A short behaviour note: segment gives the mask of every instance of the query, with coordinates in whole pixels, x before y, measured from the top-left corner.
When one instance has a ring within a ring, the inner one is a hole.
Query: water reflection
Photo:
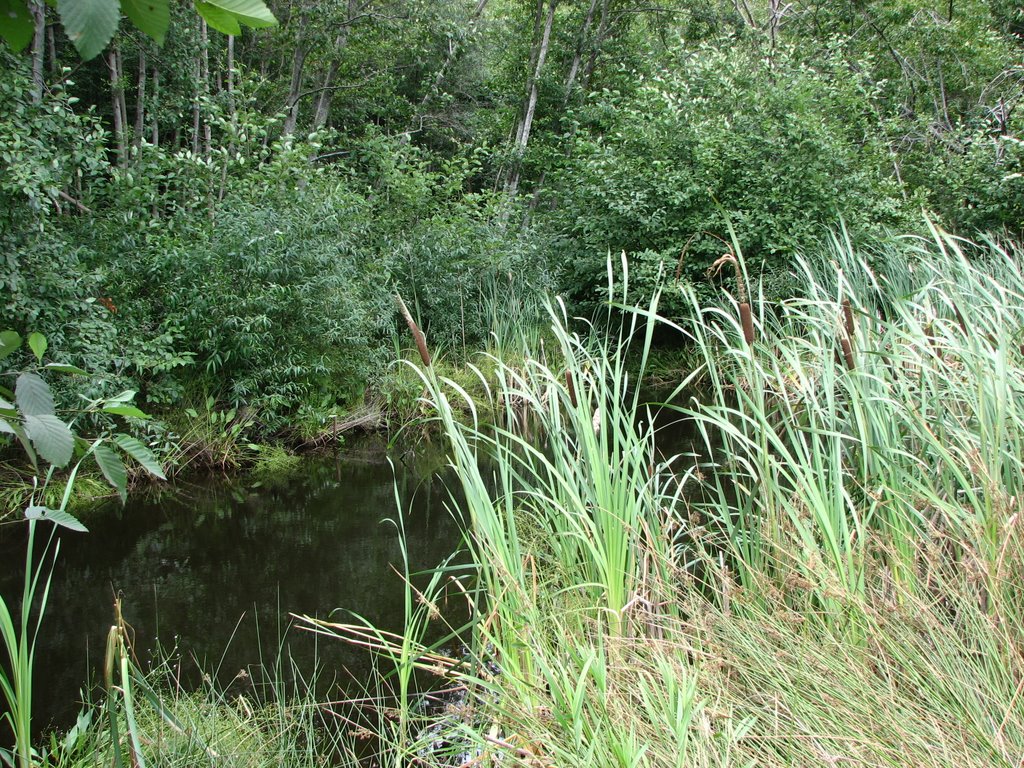
[[[226,685],[245,666],[273,658],[290,613],[326,616],[335,608],[358,613],[385,629],[400,629],[404,610],[401,583],[391,566],[402,561],[395,527],[382,521],[396,516],[395,481],[406,512],[405,523],[413,569],[433,567],[459,545],[458,529],[444,506],[449,494],[443,475],[433,474],[442,464],[435,450],[418,451],[414,462],[389,464],[381,439],[370,439],[345,452],[344,459],[307,460],[300,475],[273,482],[212,480],[176,488],[174,495],[160,500],[137,498],[91,517],[89,534],[65,534],[37,650],[36,701],[37,725],[69,723],[84,680],[95,680],[111,620],[113,594],[122,594],[125,617],[136,630],[140,658],[158,645],[178,648],[186,658],[186,674],[196,676],[190,657]],[[344,670],[361,683],[370,673],[365,655],[336,643],[316,643],[313,636],[293,630],[287,638],[288,650],[303,671],[311,672],[317,659],[329,670]],[[2,543],[3,570],[0,587],[5,595],[20,594],[21,536],[12,536]]]

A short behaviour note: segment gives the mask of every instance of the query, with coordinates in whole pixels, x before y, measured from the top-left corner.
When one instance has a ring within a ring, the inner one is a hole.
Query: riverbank
[[[699,430],[701,449],[665,456],[631,378],[635,361],[649,358],[657,304],[634,310],[619,333],[576,334],[557,303],[551,309],[555,343],[526,365],[499,362],[483,403],[437,372],[420,370],[419,381],[449,448],[472,567],[441,565],[404,590],[402,633],[334,617],[300,617],[301,625],[330,640],[375,650],[377,666],[346,738],[368,737],[382,749],[363,764],[604,766],[864,764],[882,766],[986,766],[1016,763],[1024,752],[1024,664],[1024,557],[1017,506],[1024,493],[1024,413],[1018,399],[1024,388],[1024,277],[1015,245],[966,243],[936,229],[932,241],[909,240],[866,261],[843,246],[801,266],[808,296],[771,312],[738,296],[711,305],[691,294],[692,318],[673,326],[703,357],[691,378],[703,381],[704,399],[674,407]],[[158,763],[161,726],[135,724],[144,757]],[[473,610],[468,625],[445,625],[443,606],[455,601]],[[466,653],[446,651],[434,640],[459,630]],[[424,692],[439,688],[453,692],[441,708],[424,706]],[[393,553],[399,581],[416,571],[401,548]],[[287,757],[287,764],[312,765],[326,754]],[[224,765],[253,765],[239,750],[224,758]],[[736,251],[728,266],[744,282],[742,256]]]

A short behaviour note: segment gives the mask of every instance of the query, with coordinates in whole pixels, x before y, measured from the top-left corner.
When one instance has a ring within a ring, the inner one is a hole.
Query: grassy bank
[[[447,436],[466,500],[460,507],[476,569],[448,572],[433,593],[418,595],[425,616],[448,594],[469,594],[476,608],[470,664],[423,655],[419,662],[462,693],[445,720],[446,732],[408,727],[394,744],[390,764],[479,765],[797,765],[962,766],[1017,765],[1024,754],[1022,549],[1018,529],[1024,418],[1018,406],[1022,375],[1019,330],[1024,324],[1024,284],[1016,246],[965,243],[935,229],[932,240],[900,240],[875,253],[856,253],[839,239],[830,252],[801,266],[808,295],[770,311],[745,284],[714,307],[693,301],[692,320],[677,326],[704,358],[685,385],[700,381],[703,397],[684,410],[698,423],[706,445],[702,456],[662,456],[625,373],[626,346],[649,350],[656,305],[637,311],[618,339],[572,334],[559,304],[551,311],[559,347],[522,368],[501,365],[489,407],[504,415],[501,428],[466,425],[454,414],[473,403],[456,384],[424,373],[424,382]],[[415,625],[407,638],[378,640],[399,670],[416,665]],[[733,263],[742,281],[743,259],[735,251]]]
[[[729,272],[719,303],[709,304],[684,291],[691,319],[672,324],[657,318],[658,302],[617,315],[628,294],[624,285],[593,327],[571,319],[558,301],[550,305],[551,335],[543,345],[509,343],[455,376],[442,364],[421,370],[413,385],[448,440],[461,487],[453,490],[472,563],[418,575],[405,568],[407,633],[398,637],[360,625],[306,621],[307,628],[373,649],[381,670],[355,716],[323,702],[279,703],[161,690],[119,732],[126,753],[148,764],[315,765],[330,761],[395,766],[798,766],[811,765],[1017,766],[1024,755],[1024,550],[1019,533],[1024,417],[1018,405],[1023,382],[1024,279],[1016,245],[966,243],[936,229],[931,240],[906,239],[863,254],[837,238],[828,252],[800,264],[805,296],[771,307],[761,300],[736,250],[719,265]],[[696,424],[704,446],[695,454],[667,455],[658,445],[654,414],[634,384],[649,361],[656,325],[682,335],[698,363],[677,387],[701,393],[690,402],[665,405]],[[469,605],[473,617],[460,651],[426,647],[451,600]],[[78,766],[110,758],[110,726],[91,725],[93,746],[52,762]]]

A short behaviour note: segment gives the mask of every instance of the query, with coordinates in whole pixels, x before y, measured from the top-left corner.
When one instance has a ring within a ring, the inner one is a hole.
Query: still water
[[[433,568],[460,546],[459,529],[449,511],[449,489],[456,486],[443,471],[443,456],[434,446],[421,446],[403,457],[388,453],[382,438],[365,438],[347,446],[341,456],[305,459],[300,472],[277,478],[214,478],[179,484],[162,498],[133,497],[123,509],[117,502],[88,516],[89,534],[64,533],[36,655],[35,704],[37,730],[72,724],[82,689],[99,676],[115,593],[122,596],[124,617],[136,631],[135,650],[144,664],[157,647],[177,652],[185,678],[196,685],[202,670],[227,687],[241,670],[274,660],[283,641],[304,675],[320,665],[331,674],[321,688],[364,683],[371,673],[366,653],[289,627],[290,612],[346,621],[355,612],[383,629],[400,630],[403,622],[403,584],[391,566],[401,564],[401,548],[395,527],[386,521],[397,516],[396,489],[401,500],[412,569]],[[20,596],[24,538],[20,527],[9,526],[0,542],[0,594]]]
[[[279,477],[216,477],[176,483],[158,497],[138,493],[123,507],[115,501],[87,516],[88,534],[63,532],[49,602],[37,645],[34,707],[36,732],[72,725],[85,689],[96,684],[102,665],[106,636],[112,621],[114,595],[121,595],[124,618],[135,629],[135,649],[143,666],[156,655],[179,659],[184,685],[198,687],[205,672],[218,688],[234,694],[260,682],[260,664],[271,665],[283,649],[305,676],[321,667],[320,696],[347,690],[357,694],[372,676],[367,652],[290,627],[290,613],[347,621],[356,613],[383,630],[402,631],[405,592],[394,567],[403,561],[395,520],[402,509],[412,571],[434,568],[460,547],[460,529],[450,510],[458,482],[447,470],[442,448],[426,439],[391,452],[382,437],[368,437],[350,442],[339,455],[305,458],[299,470]],[[20,595],[25,529],[19,524],[0,529],[0,593],[9,599]],[[689,453],[696,437],[691,425],[664,411],[655,420],[662,452]],[[453,623],[465,604],[448,608]]]

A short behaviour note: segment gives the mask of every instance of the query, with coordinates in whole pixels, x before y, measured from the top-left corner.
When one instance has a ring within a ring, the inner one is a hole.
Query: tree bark
[[[47,35],[49,56],[50,70],[51,76],[55,78],[59,75],[60,69],[57,55],[54,30],[54,26],[51,24],[47,26]]]
[[[512,171],[507,190],[509,200],[514,199],[518,192],[522,163],[528,144],[535,115],[538,98],[538,85],[548,53],[557,0],[549,0],[548,10],[543,28],[543,33],[538,47],[535,66],[528,80],[528,94],[516,138]]]
[[[124,138],[125,130],[125,112],[123,108],[123,97],[120,74],[119,59],[117,47],[112,47],[107,54],[107,62],[111,83],[111,101],[114,132],[117,145],[118,165],[123,166],[126,160],[126,150]]]
[[[205,19],[200,19],[200,38],[201,42],[200,59],[200,77],[203,97],[208,99],[210,94],[209,42],[208,27]],[[212,135],[212,128],[208,120],[203,120],[203,153],[205,158],[209,159],[211,151]]]
[[[602,0],[600,17],[598,27],[585,70],[582,85],[585,90],[588,89],[596,66],[597,57],[601,46],[604,42],[608,34],[610,23],[610,17],[609,10],[610,0]]]
[[[568,105],[570,100],[580,68],[587,40],[599,0],[591,0],[587,14],[581,27],[574,55],[566,81],[563,104]]]
[[[300,18],[295,39],[295,48],[293,53],[288,98],[286,105],[287,109],[287,115],[283,127],[283,134],[292,135],[295,131],[297,125],[299,108],[299,98],[301,91],[304,65],[308,54],[304,39],[304,33],[307,22],[307,17],[304,13]]]
[[[147,64],[144,46],[140,43],[138,57],[138,74],[136,92],[134,135],[134,144],[137,148],[141,147],[145,126],[145,103],[147,72]]]
[[[32,83],[31,98],[32,103],[41,104],[44,85],[43,74],[45,46],[46,19],[45,6],[42,0],[32,0],[29,5],[34,24],[34,33],[31,50],[32,65],[31,70]]]
[[[152,124],[151,135],[151,143],[155,146],[159,145],[159,140],[160,136],[159,129],[159,119],[158,112],[159,108],[160,86],[160,71],[158,67],[154,66],[152,73],[152,78],[153,82],[152,89],[153,90],[151,104],[152,104],[151,113]]]
[[[418,111],[421,113],[431,100],[437,96],[447,76],[448,71],[457,58],[463,47],[463,41],[471,38],[489,0],[478,0],[477,4],[468,21],[465,35],[457,40],[451,40],[448,53],[435,77],[431,87],[421,100]]]

